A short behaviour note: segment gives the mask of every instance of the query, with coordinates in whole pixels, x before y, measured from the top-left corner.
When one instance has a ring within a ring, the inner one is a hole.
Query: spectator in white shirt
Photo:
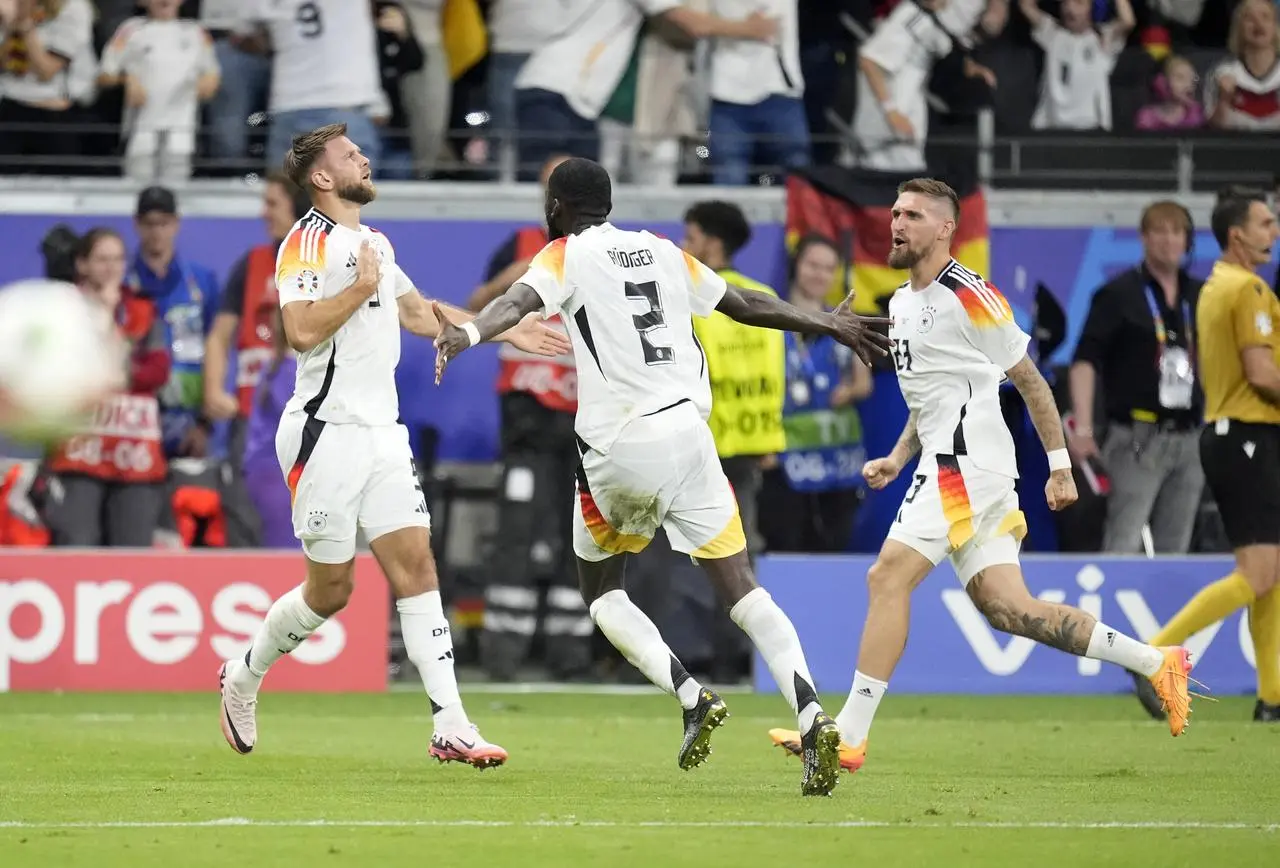
[[[93,9],[87,0],[17,0],[0,19],[0,171],[25,174],[35,172],[72,173],[68,159],[80,151],[76,131],[68,126],[76,121],[74,85],[70,68],[73,61],[91,51]],[[6,129],[10,125],[25,127],[21,129]]]
[[[860,47],[858,93],[853,127],[858,146],[857,163],[866,168],[883,171],[917,171],[925,169],[924,146],[927,133],[928,110],[926,91],[931,71],[938,60],[950,54],[954,47],[953,39],[939,23],[933,12],[945,5],[945,0],[902,0]]]
[[[252,22],[265,25],[274,53],[269,105],[271,117],[266,156],[267,166],[277,168],[290,146],[293,137],[329,124],[346,123],[348,138],[360,148],[376,168],[381,149],[375,119],[384,120],[390,116],[389,103],[381,89],[377,40],[372,6],[365,0],[244,0],[254,7],[244,11]]]
[[[1129,0],[1116,0],[1116,18],[1098,27],[1091,22],[1091,0],[1063,0],[1060,10],[1061,22],[1039,9],[1036,0],[1019,0],[1020,6],[1032,29],[1032,36],[1045,52],[1039,102],[1032,119],[1032,128],[1040,129],[1110,130],[1112,123],[1110,75],[1135,23],[1135,16]]]
[[[422,49],[426,61],[419,70],[405,75],[401,83],[401,95],[408,122],[416,174],[425,179],[439,169],[446,145],[446,138],[451,111],[453,82],[450,72],[448,56],[444,48],[441,26],[445,0],[399,0],[408,15],[411,28]],[[344,2],[366,2],[366,0],[344,0]]]
[[[535,49],[555,36],[559,22],[563,22],[571,0],[493,0],[489,13],[490,53],[488,57],[486,89],[489,127],[498,146],[499,162],[504,168],[504,177],[515,164],[516,100],[516,80],[524,64]]]
[[[125,101],[122,133],[127,140],[124,163],[124,175],[144,186],[159,183],[171,184],[187,180],[191,175],[199,113],[199,103],[212,97],[219,85],[219,71],[211,39],[198,22],[178,18],[179,0],[147,0],[148,16],[129,19],[120,26],[103,53],[99,83],[105,87],[124,85]]]
[[[212,39],[220,73],[220,87],[208,104],[208,118],[210,154],[215,160],[223,161],[223,168],[235,168],[234,164],[245,162],[249,152],[250,117],[267,109],[272,63],[266,39],[237,32],[247,0],[200,0],[200,21]]]
[[[716,40],[711,56],[711,104],[709,124],[709,145],[713,182],[724,185],[744,185],[750,181],[753,166],[792,168],[807,165],[810,159],[810,132],[803,102],[804,84],[800,63],[797,0],[713,0],[712,10],[723,18],[738,19],[760,12],[779,20],[779,33],[775,42],[723,38]]]
[[[563,20],[568,22],[555,37],[538,46],[524,65],[516,81],[519,177],[532,181],[549,156],[560,153],[597,160],[599,144],[596,122],[625,73],[646,15],[656,17],[695,38],[719,37],[768,41],[777,33],[777,21],[757,12],[742,20],[731,21],[680,6],[680,0],[570,0]]]
[[[1233,13],[1228,40],[1230,55],[1213,71],[1206,89],[1206,110],[1210,116],[1210,124],[1218,128],[1255,131],[1280,131],[1280,30],[1277,26],[1277,10],[1271,0],[1243,0]]]

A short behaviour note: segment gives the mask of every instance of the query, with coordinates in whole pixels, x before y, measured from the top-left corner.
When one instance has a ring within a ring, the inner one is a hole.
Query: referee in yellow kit
[[[1280,722],[1280,589],[1276,588],[1280,564],[1280,334],[1280,300],[1255,270],[1269,262],[1280,230],[1263,194],[1232,189],[1219,199],[1212,214],[1212,231],[1223,253],[1199,294],[1195,332],[1205,404],[1205,425],[1200,438],[1200,460],[1235,555],[1235,570],[1202,590],[1149,641],[1156,646],[1177,644],[1248,604],[1258,678],[1258,700],[1254,714],[1255,721]],[[1144,678],[1134,681],[1144,705],[1153,716],[1164,717],[1157,699]]]

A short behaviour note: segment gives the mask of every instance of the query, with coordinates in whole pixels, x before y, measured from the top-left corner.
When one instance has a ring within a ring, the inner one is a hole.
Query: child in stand
[[[1185,58],[1176,55],[1172,55],[1166,59],[1161,72],[1153,82],[1153,91],[1156,101],[1142,107],[1135,117],[1135,128],[1141,130],[1195,129],[1205,125],[1205,112],[1196,97],[1197,74],[1193,65]]]
[[[219,70],[209,35],[196,21],[178,19],[180,0],[146,0],[148,16],[131,18],[120,26],[103,53],[99,83],[103,87],[124,85],[125,111],[122,128],[127,140],[123,174],[141,184],[172,183],[189,179],[195,146],[199,103],[212,97],[219,90]]]

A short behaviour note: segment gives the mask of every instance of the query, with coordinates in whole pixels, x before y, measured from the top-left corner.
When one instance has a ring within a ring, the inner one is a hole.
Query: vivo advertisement
[[[948,564],[942,564],[916,591],[912,599],[910,639],[890,685],[894,693],[1027,694],[1092,694],[1130,691],[1133,683],[1127,672],[1115,666],[1077,657],[993,630],[973,605]],[[1231,560],[1220,557],[1160,558],[1028,556],[1023,565],[1029,590],[1043,600],[1071,604],[1092,614],[1110,626],[1146,641],[1196,592],[1231,569]],[[867,603],[865,576],[874,559],[867,557],[832,556],[769,556],[759,561],[760,580],[796,626],[819,691],[845,694],[852,680]],[[1188,639],[1197,678],[1218,695],[1254,694],[1255,688],[1254,660],[1246,612],[1240,612]],[[755,660],[755,689],[770,692],[776,688],[762,659]]]

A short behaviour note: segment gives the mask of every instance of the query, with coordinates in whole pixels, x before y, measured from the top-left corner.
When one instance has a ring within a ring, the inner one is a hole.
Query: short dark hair
[[[931,178],[914,178],[900,184],[897,191],[899,195],[906,193],[915,193],[937,199],[946,200],[950,205],[954,219],[958,222],[960,215],[960,203],[958,195],[954,189],[944,181]]]
[[[687,210],[684,216],[684,222],[696,225],[708,236],[720,240],[726,255],[731,257],[747,244],[751,236],[751,228],[743,212],[736,204],[718,200],[710,200],[696,203]]]
[[[612,208],[611,195],[611,181],[607,171],[599,164],[589,159],[573,157],[566,160],[554,169],[548,179],[547,188],[550,195],[575,211],[579,215],[603,218],[608,216]]]
[[[1252,205],[1256,202],[1266,205],[1267,199],[1263,191],[1231,186],[1220,193],[1211,215],[1211,226],[1214,237],[1222,251],[1227,251],[1229,230],[1234,227],[1242,227],[1247,221]]]
[[[310,209],[311,205],[307,191],[297,185],[284,172],[272,171],[266,175],[265,180],[266,184],[277,184],[291,200],[292,209],[296,219],[301,219]]]
[[[123,245],[125,244],[122,234],[113,228],[105,226],[97,226],[90,229],[80,236],[73,248],[75,259],[80,260],[87,259],[93,252],[99,242],[107,238],[113,238]]]
[[[284,174],[299,188],[309,192],[311,188],[309,177],[314,164],[323,152],[328,142],[347,134],[347,126],[344,122],[327,125],[293,137],[290,149],[284,156],[283,165]]]

